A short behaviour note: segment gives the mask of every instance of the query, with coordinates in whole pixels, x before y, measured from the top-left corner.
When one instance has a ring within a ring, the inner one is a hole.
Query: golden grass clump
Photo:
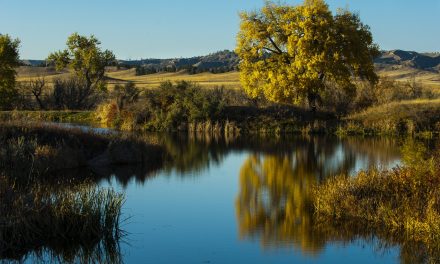
[[[420,133],[428,131],[439,133],[440,131],[440,126],[438,125],[440,121],[440,99],[416,99],[414,100],[410,100],[395,102],[369,108],[359,113],[353,114],[345,118],[347,124],[345,130],[352,132],[360,132],[358,130],[374,132],[374,134],[395,134],[404,133],[409,134]],[[350,124],[352,127],[355,123],[355,128],[350,128]]]
[[[119,116],[119,110],[117,105],[114,101],[109,103],[105,103],[98,106],[95,112],[96,119],[98,120],[100,124],[105,126],[106,127],[113,127]]]
[[[315,187],[314,194],[314,207],[318,222],[331,222],[341,224],[350,222],[389,236],[397,235],[409,241],[424,243],[428,245],[440,245],[440,161],[437,157],[427,158],[421,153],[421,148],[411,148],[412,153],[405,153],[410,148],[404,149],[404,156],[405,166],[399,167],[389,170],[372,169],[358,173],[355,177],[334,177],[323,184]]]

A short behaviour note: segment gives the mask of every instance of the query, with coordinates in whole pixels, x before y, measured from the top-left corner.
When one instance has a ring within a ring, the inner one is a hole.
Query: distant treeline
[[[190,74],[196,74],[205,72],[218,73],[223,73],[237,70],[237,66],[231,66],[209,67],[199,67],[192,65],[186,65],[177,67],[173,65],[164,67],[146,66],[139,65],[135,67],[136,69],[136,75],[138,76],[157,73],[162,72],[178,72],[184,70],[188,72]],[[132,68],[128,65],[125,65],[126,68]]]

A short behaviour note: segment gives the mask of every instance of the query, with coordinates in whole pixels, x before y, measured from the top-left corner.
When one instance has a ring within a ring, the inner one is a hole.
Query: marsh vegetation
[[[51,262],[59,261],[74,263],[78,262],[85,263],[103,262],[110,263],[120,263],[119,243],[124,234],[120,228],[121,210],[124,198],[123,194],[117,193],[113,190],[100,188],[90,184],[80,184],[72,186],[62,186],[34,185],[20,186],[2,175],[0,179],[0,199],[1,203],[0,210],[0,259],[21,261],[33,255],[34,261]]]

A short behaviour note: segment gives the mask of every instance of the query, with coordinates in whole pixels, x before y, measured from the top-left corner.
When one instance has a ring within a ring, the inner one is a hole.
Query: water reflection
[[[239,178],[239,193],[236,199],[236,215],[240,239],[258,240],[265,249],[284,247],[299,249],[303,254],[315,256],[322,252],[329,243],[352,243],[356,241],[362,244],[367,244],[375,248],[377,252],[385,252],[390,248],[400,247],[400,263],[436,263],[440,261],[439,250],[423,244],[409,242],[403,237],[398,234],[391,237],[384,232],[359,225],[356,221],[341,223],[317,223],[313,214],[312,196],[313,186],[319,183],[327,177],[349,173],[372,166],[392,167],[397,164],[400,156],[399,151],[401,144],[411,144],[412,140],[374,139],[367,139],[352,138],[341,140],[334,140],[322,138],[311,138],[306,140],[296,140],[296,144],[289,153],[254,153],[249,155],[241,168]]]
[[[307,165],[302,164],[289,155],[282,157],[270,155],[263,157],[256,155],[251,155],[243,165],[240,174],[240,192],[236,204],[237,217],[240,236],[244,238],[251,237],[260,239],[263,246],[275,246],[292,244],[306,252],[315,253],[321,250],[325,243],[318,235],[314,235],[311,226],[312,216],[309,212],[311,186],[316,183],[317,178]]]
[[[236,211],[240,235],[241,238],[258,237],[265,247],[291,244],[307,253],[314,254],[319,252],[325,245],[325,238],[313,228],[313,217],[311,209],[311,195],[312,187],[329,176],[353,171],[359,162],[363,168],[376,160],[371,160],[368,153],[361,153],[361,148],[357,148],[355,144],[362,141],[353,141],[347,142],[329,138],[306,138],[301,140],[296,140],[291,152],[276,154],[251,154],[242,166],[239,178],[240,191],[236,203]],[[399,155],[396,153],[387,153],[388,160],[394,160]]]
[[[125,186],[130,180],[134,180],[138,183],[142,184],[148,179],[155,176],[159,172],[174,172],[183,177],[189,177],[200,176],[212,166],[220,166],[225,157],[231,153],[248,152],[257,154],[290,155],[295,151],[295,158],[291,161],[297,163],[297,169],[312,174],[322,180],[327,176],[380,164],[388,165],[399,160],[398,140],[384,138],[380,139],[370,139],[350,138],[342,140],[332,137],[263,137],[254,136],[234,138],[201,134],[148,134],[143,136],[149,141],[157,142],[164,147],[167,154],[162,163],[148,164],[141,166],[114,166],[95,171],[100,178],[107,179],[114,177]]]
[[[234,210],[240,239],[259,241],[264,249],[279,248],[290,248],[297,249],[308,255],[320,255],[330,243],[351,243],[355,241],[373,246],[380,252],[385,252],[388,248],[399,246],[401,263],[424,263],[431,253],[424,245],[407,244],[402,238],[381,236],[380,230],[370,230],[357,226],[353,223],[339,226],[316,222],[311,209],[312,187],[331,176],[355,171],[377,165],[386,167],[393,166],[399,162],[401,140],[389,138],[350,138],[340,139],[333,137],[248,137],[232,138],[202,134],[181,135],[177,134],[169,135],[148,134],[141,136],[163,146],[167,154],[163,162],[138,166],[116,166],[60,172],[64,174],[66,179],[75,179],[79,181],[90,178],[96,183],[111,182],[128,189],[133,182],[139,185],[147,185],[149,180],[159,177],[170,177],[174,175],[183,179],[208,176],[213,168],[221,167],[228,155],[236,153],[245,153],[246,158],[240,168],[238,178],[239,186],[235,204],[230,203]],[[19,259],[29,253],[32,259],[41,259],[48,262],[84,262],[113,262],[106,260],[112,258],[119,262],[121,257],[118,248],[113,249],[101,244],[69,245],[61,243],[55,243],[42,250],[26,249],[14,258]],[[161,207],[163,196],[158,196],[156,207]],[[15,257],[3,255],[0,259],[11,258]],[[142,208],[132,208],[135,214]],[[140,207],[145,204],[141,200]],[[230,227],[226,225],[219,228]]]

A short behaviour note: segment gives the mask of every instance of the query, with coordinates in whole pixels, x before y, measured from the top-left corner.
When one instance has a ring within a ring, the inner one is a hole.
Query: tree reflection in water
[[[394,165],[399,156],[396,140],[388,139],[372,139],[366,140],[353,138],[342,140],[328,140],[321,138],[311,138],[297,143],[290,153],[258,153],[250,154],[241,167],[239,178],[239,193],[236,199],[236,214],[240,239],[250,239],[259,240],[264,248],[289,247],[301,250],[305,255],[318,255],[328,243],[351,243],[355,241],[372,246],[376,251],[385,252],[392,247],[400,247],[400,263],[426,263],[436,258],[437,251],[419,243],[410,243],[402,237],[385,235],[378,230],[373,230],[358,225],[355,221],[347,223],[317,223],[314,218],[313,209],[313,186],[329,177],[352,172],[361,168],[366,169],[371,166],[380,164],[385,167]]]
[[[236,213],[240,237],[244,239],[258,239],[265,248],[276,247],[292,247],[300,249],[307,254],[317,254],[322,251],[326,244],[332,241],[351,241],[361,238],[369,244],[375,243],[379,249],[395,245],[402,246],[401,258],[414,260],[414,256],[409,249],[421,251],[416,256],[423,259],[424,246],[405,245],[394,238],[382,238],[373,231],[344,226],[317,225],[314,220],[312,209],[312,187],[330,176],[376,165],[379,161],[387,165],[392,164],[400,158],[397,140],[383,138],[366,139],[358,138],[339,139],[330,137],[248,137],[230,138],[203,134],[181,135],[171,135],[144,135],[147,139],[163,146],[167,154],[163,162],[138,166],[117,166],[81,171],[67,171],[64,178],[73,185],[72,178],[80,181],[87,179],[96,183],[103,181],[114,181],[124,187],[133,181],[141,184],[158,175],[179,175],[179,177],[202,177],[210,166],[220,164],[227,155],[233,152],[250,153],[241,168],[239,179],[239,192],[236,202]],[[54,250],[54,257],[59,254],[60,250]]]
[[[351,151],[340,152],[341,145],[334,141],[328,141],[322,138],[314,138],[298,141],[295,148],[289,153],[279,155],[273,154],[265,155],[251,154],[242,166],[240,173],[240,192],[236,202],[236,208],[240,237],[258,237],[264,246],[292,245],[310,254],[318,253],[324,246],[326,242],[325,238],[313,228],[313,219],[311,194],[313,186],[328,176],[350,171],[355,165],[355,154]]]

